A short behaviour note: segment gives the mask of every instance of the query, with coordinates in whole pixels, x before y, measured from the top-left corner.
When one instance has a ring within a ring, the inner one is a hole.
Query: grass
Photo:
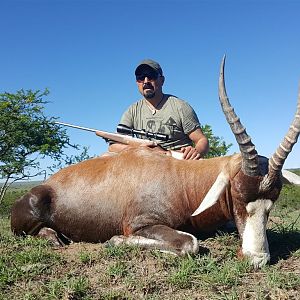
[[[280,198],[276,203],[269,219],[268,236],[272,258],[271,265],[266,266],[259,270],[254,270],[247,262],[236,259],[236,254],[240,241],[236,233],[219,232],[201,241],[201,246],[208,248],[209,252],[203,255],[176,257],[155,251],[142,251],[138,247],[103,245],[99,244],[79,243],[63,248],[52,248],[45,240],[28,237],[24,239],[13,236],[10,231],[9,224],[9,212],[12,201],[25,192],[22,188],[10,190],[1,206],[0,229],[0,299],[138,299],[187,299],[298,299],[300,291],[300,187],[284,186]]]

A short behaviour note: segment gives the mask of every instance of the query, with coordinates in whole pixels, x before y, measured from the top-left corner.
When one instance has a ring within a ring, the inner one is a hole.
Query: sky
[[[197,113],[201,123],[211,125],[214,134],[233,144],[228,154],[239,152],[237,144],[221,110],[218,98],[218,79],[221,60],[226,53],[226,64],[225,73],[227,93],[232,104],[256,147],[259,154],[269,157],[273,154],[286,133],[295,114],[300,77],[300,1],[284,0],[237,1],[233,0],[154,0],[150,1],[132,0],[0,0],[0,92],[15,92],[20,89],[43,90],[47,87],[51,94],[44,99],[49,102],[45,108],[46,115],[58,117],[61,121],[87,127],[114,132],[122,114],[129,105],[141,98],[135,82],[134,71],[140,61],[149,58],[159,61],[165,76],[164,92],[172,94],[189,102]],[[107,146],[104,140],[90,133],[74,129],[67,129],[73,143],[89,147],[89,155],[97,155],[106,151]],[[287,159],[284,168],[300,168],[300,141]],[[47,165],[46,159],[42,164]]]

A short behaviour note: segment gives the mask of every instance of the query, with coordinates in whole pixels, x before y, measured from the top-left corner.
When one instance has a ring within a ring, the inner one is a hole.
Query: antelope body
[[[274,202],[278,198],[282,185],[281,169],[288,154],[297,140],[300,130],[300,94],[298,100],[297,111],[293,122],[285,138],[269,161],[265,158],[259,157],[245,129],[240,122],[229,102],[226,94],[223,74],[224,59],[221,66],[219,85],[219,95],[223,110],[239,145],[241,153],[229,156],[193,161],[176,159],[148,147],[135,147],[129,148],[113,156],[105,156],[87,160],[63,169],[16,201],[12,209],[11,226],[14,233],[18,235],[24,234],[53,236],[61,244],[70,241],[103,242],[137,244],[145,248],[154,248],[177,254],[195,253],[199,251],[198,241],[190,232],[212,230],[234,219],[242,241],[241,253],[248,258],[255,267],[259,267],[267,263],[270,258],[266,233],[266,226],[268,214]]]

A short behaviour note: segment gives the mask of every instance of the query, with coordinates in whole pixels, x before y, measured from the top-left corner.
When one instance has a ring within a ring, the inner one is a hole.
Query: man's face
[[[151,67],[145,66],[146,67],[142,68],[136,76],[136,80],[140,93],[146,98],[144,99],[149,99],[154,98],[157,92],[162,92],[162,88],[164,80],[164,77],[159,74],[153,69]]]

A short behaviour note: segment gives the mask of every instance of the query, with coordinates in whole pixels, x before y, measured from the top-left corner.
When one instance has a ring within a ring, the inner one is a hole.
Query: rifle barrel
[[[94,129],[93,129],[85,127],[75,125],[67,123],[55,121],[54,123],[56,124],[65,126],[74,128],[83,130],[91,132],[95,132],[98,130]]]

